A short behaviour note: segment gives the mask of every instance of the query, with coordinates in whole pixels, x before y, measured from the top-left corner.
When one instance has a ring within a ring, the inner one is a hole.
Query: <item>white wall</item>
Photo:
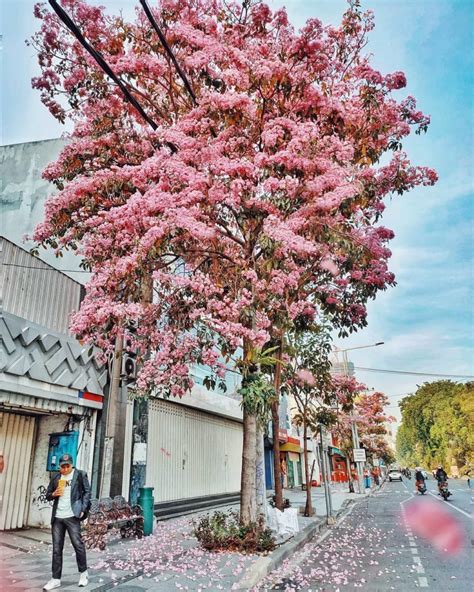
[[[42,174],[47,165],[57,159],[66,142],[60,138],[48,140],[0,146],[0,162],[3,185],[0,189],[0,233],[11,241],[24,248],[29,249],[34,243],[24,243],[25,234],[30,236],[37,224],[43,220],[45,203],[48,197],[56,191],[54,186],[42,178]],[[62,258],[57,259],[52,249],[40,250],[40,257],[55,268],[64,269],[79,269],[80,259],[71,252],[66,252]],[[72,273],[67,272],[68,275],[83,284],[89,279],[89,274],[76,272]]]
[[[44,416],[37,419],[37,429],[33,451],[33,463],[30,484],[30,508],[27,522],[29,526],[41,527],[49,526],[51,517],[51,504],[45,500],[44,496],[50,479],[50,474],[46,469],[49,438],[50,433],[63,431],[67,422],[67,414],[62,414],[51,416]],[[96,413],[94,411],[90,426],[92,430],[85,429],[85,420],[73,429],[79,429],[79,443],[81,443],[76,464],[78,468],[86,470],[90,478],[92,468]]]
[[[156,502],[160,502],[216,494],[239,492],[242,448],[242,423],[193,409],[173,402],[151,399],[149,403],[149,413],[146,484],[155,487],[154,496]]]
[[[30,489],[30,508],[27,523],[31,526],[44,526],[49,525],[51,516],[51,503],[45,500],[44,495],[49,482],[49,474],[46,470],[49,437],[49,433],[58,432],[63,431],[66,420],[66,416],[62,414],[58,416],[46,416],[42,417],[37,420],[37,430],[33,450],[33,465],[31,474]]]

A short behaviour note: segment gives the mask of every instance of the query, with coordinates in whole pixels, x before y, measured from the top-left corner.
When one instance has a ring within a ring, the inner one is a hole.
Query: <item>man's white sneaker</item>
[[[60,579],[56,579],[52,578],[43,588],[43,590],[47,591],[55,589],[60,587],[61,585],[61,581]]]
[[[84,587],[88,585],[88,573],[89,572],[85,571],[81,573],[80,576],[78,584],[79,587]]]

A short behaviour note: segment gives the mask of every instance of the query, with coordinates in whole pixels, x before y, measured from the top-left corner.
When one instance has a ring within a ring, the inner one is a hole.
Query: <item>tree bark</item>
[[[265,516],[266,514],[266,495],[265,472],[264,438],[262,429],[260,424],[257,421],[256,436],[256,496],[257,514]]]
[[[244,406],[243,417],[243,446],[242,459],[241,482],[240,507],[240,520],[242,524],[247,524],[256,521],[257,517],[256,486],[256,444],[257,424],[255,415],[248,414]]]
[[[305,469],[306,487],[306,503],[304,516],[308,517],[313,516],[313,512],[311,492],[311,475],[309,469],[308,453],[307,436],[307,422],[303,416],[303,439],[304,437],[303,453]]]
[[[279,402],[281,382],[281,365],[283,350],[283,338],[280,339],[279,347],[275,354],[276,360],[274,382],[274,387],[276,395],[276,399],[271,408],[272,414],[273,447],[274,459],[274,473],[275,505],[278,509],[283,510],[283,490],[281,480],[280,449],[279,442]]]

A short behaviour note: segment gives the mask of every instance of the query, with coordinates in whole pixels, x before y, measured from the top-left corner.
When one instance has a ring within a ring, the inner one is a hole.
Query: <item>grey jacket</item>
[[[81,514],[84,513],[82,520],[86,518],[90,508],[91,492],[90,484],[86,472],[75,468],[71,484],[71,500],[72,512],[76,518],[81,518]],[[55,520],[58,502],[59,498],[52,495],[56,489],[61,475],[60,473],[56,473],[51,479],[46,494],[47,501],[53,501],[51,523]]]

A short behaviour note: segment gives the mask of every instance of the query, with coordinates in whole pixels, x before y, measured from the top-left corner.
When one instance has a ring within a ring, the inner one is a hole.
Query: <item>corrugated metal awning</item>
[[[18,393],[0,391],[0,409],[9,410],[15,412],[21,412],[41,415],[42,414],[64,414],[73,413],[79,415],[83,415],[87,407],[47,398],[29,396]]]
[[[338,455],[344,458],[345,458],[345,455],[343,451],[342,451],[338,448],[333,446],[329,446],[328,449],[329,454],[332,455]]]

